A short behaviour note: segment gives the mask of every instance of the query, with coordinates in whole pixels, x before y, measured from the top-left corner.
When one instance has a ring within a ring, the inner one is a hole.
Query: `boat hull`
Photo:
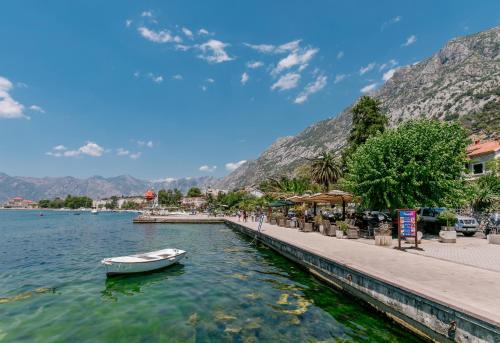
[[[130,262],[115,262],[107,263],[103,261],[107,276],[121,275],[126,274],[132,274],[143,273],[165,268],[176,263],[177,263],[185,257],[186,252],[182,252],[175,256],[163,259],[151,261],[128,263]]]

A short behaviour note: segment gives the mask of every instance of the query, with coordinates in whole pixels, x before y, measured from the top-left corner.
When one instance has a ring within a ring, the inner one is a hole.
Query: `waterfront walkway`
[[[457,309],[500,326],[500,272],[485,269],[412,253],[405,252],[364,243],[356,240],[339,239],[322,235],[316,232],[306,233],[294,229],[281,227],[264,223],[261,232],[266,235],[311,252],[388,283],[442,304],[448,307]],[[258,222],[243,222],[233,218],[224,219],[257,231]],[[500,246],[495,246],[496,250],[496,263],[500,263]],[[495,254],[491,248],[491,253]]]

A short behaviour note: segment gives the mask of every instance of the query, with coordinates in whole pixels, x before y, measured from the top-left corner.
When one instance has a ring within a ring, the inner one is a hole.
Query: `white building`
[[[469,160],[468,168],[470,169],[470,173],[471,178],[481,177],[486,171],[486,165],[488,161],[495,159],[500,157],[500,140],[493,140],[484,142],[480,142],[479,140],[474,142],[474,144],[469,145],[467,149],[467,155],[470,161]]]

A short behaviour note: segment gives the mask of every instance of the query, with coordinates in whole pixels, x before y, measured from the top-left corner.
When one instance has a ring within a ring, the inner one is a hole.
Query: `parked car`
[[[417,213],[420,216],[420,220],[422,223],[424,231],[428,233],[438,234],[441,228],[441,224],[438,222],[437,218],[442,212],[446,211],[446,208],[435,208],[425,207],[419,209]],[[469,216],[457,215],[457,222],[455,225],[455,230],[465,236],[473,236],[478,230],[479,224],[475,218]]]

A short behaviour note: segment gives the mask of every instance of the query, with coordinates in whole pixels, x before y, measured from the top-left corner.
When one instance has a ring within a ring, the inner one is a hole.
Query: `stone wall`
[[[487,318],[477,318],[450,306],[403,288],[394,283],[383,281],[330,259],[320,256],[262,233],[257,237],[260,241],[284,256],[304,267],[314,275],[333,286],[363,300],[396,321],[424,338],[441,342],[500,342],[500,328],[492,323],[488,322]],[[233,222],[225,222],[230,227],[252,237],[256,235],[255,231]]]

